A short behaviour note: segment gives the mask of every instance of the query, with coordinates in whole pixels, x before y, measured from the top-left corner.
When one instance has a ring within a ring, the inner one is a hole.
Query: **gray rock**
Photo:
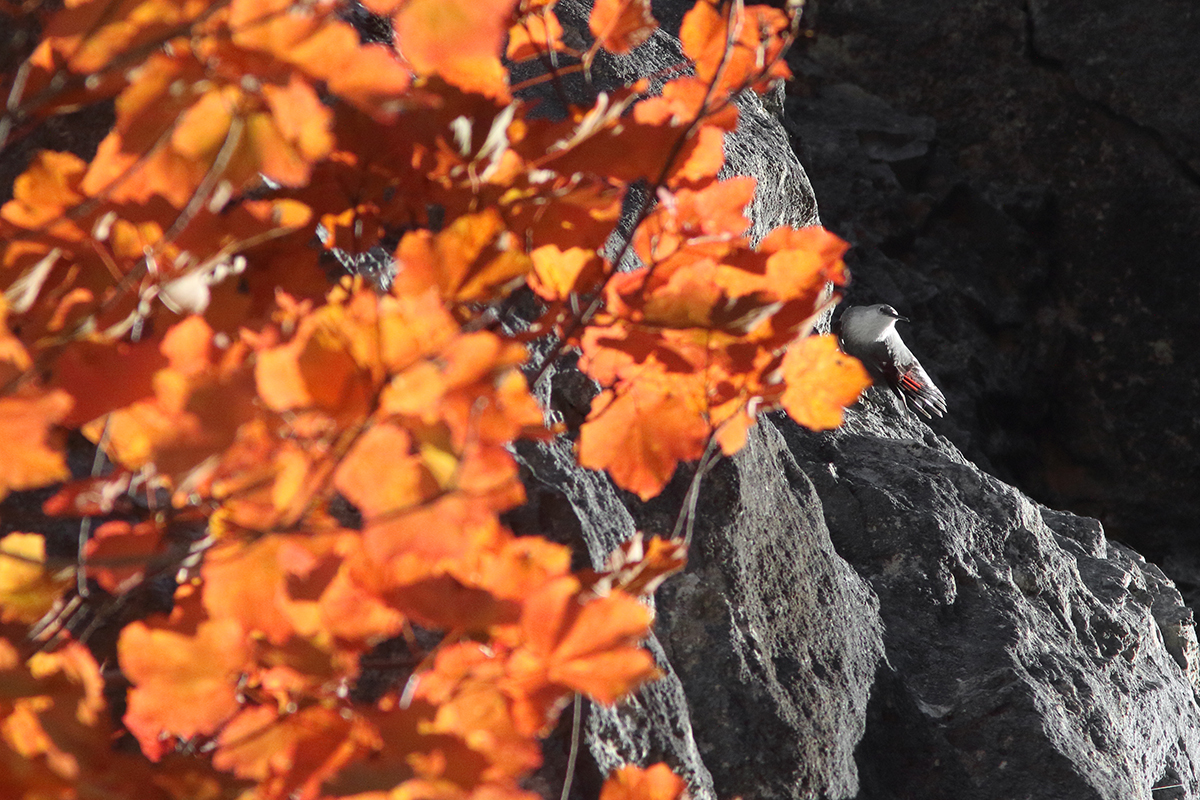
[[[980,0],[824,0],[809,4],[815,36],[803,40],[792,63],[800,76],[787,103],[789,125],[820,202],[824,224],[854,243],[855,302],[889,302],[914,319],[919,355],[951,399],[955,419],[940,428],[974,461],[1047,504],[1100,518],[1111,533],[1168,564],[1191,586],[1200,586],[1194,564],[1200,508],[1196,410],[1200,405],[1200,352],[1195,348],[1196,232],[1200,225],[1200,9],[1186,0],[1150,0],[1140,3]]]
[[[1151,798],[1153,788],[1182,783],[1180,798],[1197,796],[1200,714],[1196,701],[1196,637],[1181,597],[1161,572],[1128,548],[1107,541],[1096,522],[1047,509],[971,465],[949,443],[927,431],[918,439],[909,431],[880,436],[875,410],[853,413],[844,429],[831,434],[811,434],[788,423],[780,425],[799,463],[815,484],[835,546],[878,595],[888,666],[874,687],[866,735],[858,754],[865,798]]]

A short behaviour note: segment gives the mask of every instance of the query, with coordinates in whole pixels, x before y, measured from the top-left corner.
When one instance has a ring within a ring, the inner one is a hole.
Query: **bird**
[[[882,378],[907,407],[929,419],[943,416],[947,411],[946,399],[915,356],[904,343],[895,326],[898,321],[910,321],[886,303],[867,306],[850,306],[840,317],[839,344],[843,352],[860,359],[875,382]]]

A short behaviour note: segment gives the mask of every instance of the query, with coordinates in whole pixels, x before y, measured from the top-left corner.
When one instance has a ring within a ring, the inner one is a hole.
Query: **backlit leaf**
[[[0,398],[0,498],[12,491],[38,487],[66,479],[68,474],[60,437],[55,428],[68,414],[73,404],[69,394],[56,390],[42,393],[30,392]]]
[[[871,384],[871,379],[859,361],[840,352],[835,337],[826,335],[807,337],[793,343],[784,359],[782,371],[786,385],[780,402],[790,416],[799,423],[814,430],[824,430],[841,425],[844,408],[855,402],[863,390]]]
[[[619,592],[600,598],[584,596],[577,578],[567,576],[549,582],[528,597],[521,619],[521,628],[526,644],[513,653],[508,665],[508,691],[515,697],[517,722],[528,730],[540,730],[552,722],[554,714],[572,691],[583,692],[602,703],[610,703],[658,674],[648,652],[635,645],[648,633],[651,617],[650,610],[629,596]]]
[[[659,763],[644,769],[634,765],[626,765],[617,769],[608,777],[600,791],[600,800],[680,800],[685,794],[688,785],[682,778],[674,774],[666,764]]]
[[[603,268],[603,262],[595,252],[578,247],[563,250],[551,243],[535,250],[531,254],[533,269],[530,282],[533,289],[543,298],[549,300],[565,299],[581,285],[588,286],[598,279]]]
[[[33,533],[12,533],[0,539],[0,622],[35,622],[48,612],[60,598],[64,589],[74,581],[70,570],[55,570],[46,565],[44,536]]]
[[[703,417],[703,396],[698,397],[686,383],[676,386],[668,379],[648,374],[617,390],[607,390],[594,400],[591,413],[581,428],[578,446],[579,463],[588,468],[608,471],[618,485],[637,494],[644,500],[657,495],[671,478],[679,462],[697,459],[702,455],[709,431]]]
[[[518,61],[536,57],[543,52],[551,52],[563,48],[562,39],[563,29],[552,9],[547,8],[538,13],[526,14],[510,29],[506,53],[507,60]]]
[[[409,0],[399,8],[393,19],[397,46],[401,54],[422,75],[436,74],[460,88],[505,100],[508,94],[506,75],[499,58],[502,50],[515,0]]]
[[[395,253],[401,267],[396,284],[419,291],[427,286],[437,286],[444,298],[467,302],[479,300],[507,287],[511,287],[530,270],[531,262],[496,211],[490,210],[460,217],[435,236],[422,232],[406,234]]]
[[[789,21],[784,11],[767,6],[720,5],[711,0],[699,0],[685,16],[679,34],[685,52],[695,64],[697,78],[706,83],[720,81],[717,90],[730,93],[749,87],[762,92],[774,81],[790,77],[790,71],[781,57],[786,43],[784,37],[789,29]]]
[[[204,614],[194,587],[188,586],[177,592],[175,608],[169,616],[131,623],[122,630],[118,646],[121,670],[134,685],[130,693],[125,723],[140,743],[145,754],[155,760],[163,754],[163,735],[185,738],[215,733],[239,708],[238,678],[249,665],[252,652],[241,624],[231,619],[211,619]]]
[[[602,47],[615,53],[622,54],[628,53],[649,39],[658,26],[652,14],[648,0],[597,0],[592,10],[589,21],[589,28]]]

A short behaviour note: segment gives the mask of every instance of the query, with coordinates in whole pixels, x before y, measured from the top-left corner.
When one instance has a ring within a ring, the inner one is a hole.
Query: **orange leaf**
[[[490,548],[505,538],[493,511],[484,504],[458,493],[452,493],[404,513],[386,516],[378,520],[367,519],[363,532],[364,552],[369,559],[378,564],[384,564],[407,557],[415,557],[429,566],[445,559],[454,560],[483,548]]]
[[[551,301],[565,299],[573,292],[587,290],[600,278],[603,268],[603,261],[594,251],[580,247],[572,247],[564,250],[553,244],[548,244],[536,249],[530,254],[533,266],[530,285],[539,296]]]
[[[144,522],[133,525],[125,521],[115,520],[103,524],[96,529],[87,543],[85,552],[88,560],[88,575],[95,578],[102,588],[115,596],[141,579],[152,557],[160,552],[161,530],[154,522]]]
[[[357,800],[384,800],[385,796],[394,800],[463,800],[470,797],[510,800],[537,800],[526,793],[516,793],[516,789],[484,781],[490,765],[487,758],[458,736],[436,732],[433,721],[438,707],[418,697],[400,707],[394,695],[383,698],[375,709],[363,709],[362,718],[372,725],[376,746],[369,758],[352,762],[335,778],[327,783],[323,797],[340,797],[351,795]],[[477,748],[484,743],[472,742]],[[478,739],[487,735],[481,731]]]
[[[331,414],[355,415],[366,409],[368,403],[369,375],[364,375],[351,349],[354,330],[346,330],[338,307],[328,306],[322,311],[304,318],[295,337],[288,343],[258,353],[255,376],[259,394],[268,407],[277,412],[316,408]]]
[[[518,619],[520,605],[515,601],[499,599],[485,590],[465,584],[453,575],[444,573],[439,574],[418,568],[424,574],[420,577],[402,575],[403,583],[387,594],[387,599],[420,625],[432,628],[450,628],[470,633],[488,633],[498,626],[510,626]],[[397,562],[402,568],[411,564],[412,560],[401,560]]]
[[[73,342],[64,348],[56,361],[51,387],[63,390],[73,398],[73,407],[62,423],[68,427],[78,427],[105,414],[139,400],[153,396],[153,374],[167,365],[157,341],[145,340],[136,344],[124,342],[109,343],[82,341]]]
[[[362,45],[354,29],[331,12],[332,5],[300,6],[290,0],[235,0],[231,3],[230,22],[234,42],[240,47],[269,56],[290,67],[289,72],[300,72],[324,82],[332,92],[345,98],[380,121],[390,120],[399,109],[399,101],[412,80],[409,72],[400,64],[392,50],[379,45]],[[276,76],[282,64],[266,67]]]
[[[527,598],[521,619],[521,627],[527,645],[514,653],[509,665],[512,689],[529,704],[522,713],[526,724],[535,723],[535,730],[550,721],[545,717],[556,698],[553,687],[583,692],[602,703],[612,703],[658,673],[648,652],[635,645],[649,632],[652,615],[646,607],[628,595],[618,591],[606,597],[587,599],[577,578],[565,576],[550,581]]]
[[[240,628],[252,634],[260,634],[273,644],[282,644],[292,635],[294,628],[286,612],[285,578],[280,563],[279,551],[285,540],[283,536],[270,534],[249,543],[233,542],[215,548],[207,554],[202,569],[205,590],[203,596],[205,611],[212,620],[236,621]]]
[[[610,553],[605,569],[596,575],[594,581],[588,583],[588,588],[596,594],[609,594],[614,588],[635,596],[651,596],[666,578],[682,569],[687,564],[687,544],[681,539],[650,538],[647,544],[640,530],[629,540]]]
[[[238,681],[242,672],[248,668],[252,653],[241,624],[231,619],[208,619],[192,586],[186,586],[177,591],[175,608],[167,618],[157,617],[132,623],[122,630],[118,645],[120,668],[134,685],[130,691],[125,723],[140,743],[144,754],[156,761],[166,750],[163,734],[186,739],[198,735],[212,735],[239,709]]]
[[[703,416],[703,394],[695,395],[696,387],[686,381],[653,375],[648,371],[615,390],[607,390],[594,400],[591,413],[581,428],[578,446],[579,463],[586,468],[607,470],[617,484],[646,500],[658,494],[670,479],[679,462],[700,458],[710,430]]]
[[[452,448],[461,452],[472,439],[488,444],[504,443],[522,435],[532,436],[545,431],[540,410],[530,394],[524,379],[513,367],[525,360],[525,348],[491,333],[482,331],[456,337],[443,348],[436,359],[421,362],[395,376],[382,394],[380,405],[385,412],[419,419],[428,424],[442,422],[450,428],[451,440],[443,449]]]
[[[364,46],[354,50],[340,63],[322,74],[330,90],[382,121],[390,121],[402,107],[402,101],[411,82],[411,74],[398,61],[393,49],[380,46]]]
[[[239,344],[220,352],[213,344],[213,333],[202,317],[191,317],[173,326],[159,346],[169,364],[154,375],[155,397],[131,404],[85,426],[83,432],[97,442],[106,437],[108,455],[128,468],[138,468],[153,461],[159,474],[179,478],[233,443],[239,426],[256,411],[251,405],[253,396],[248,371],[242,367],[245,350]]]
[[[515,0],[407,0],[393,18],[397,48],[418,72],[426,75],[437,74],[462,89],[506,101],[508,97],[507,76],[500,59]]]
[[[12,491],[35,488],[66,479],[69,475],[56,425],[66,417],[72,406],[72,400],[66,392],[56,390],[43,393],[14,395],[0,398],[0,498]]]
[[[593,8],[589,21],[589,28],[602,47],[618,54],[627,54],[648,40],[658,26],[652,14],[649,0],[597,0]]]
[[[40,45],[30,60],[33,69],[25,89],[25,97],[35,97],[51,83],[60,71],[90,78],[85,90],[54,87],[56,91],[50,92],[50,108],[59,103],[93,102],[119,90],[127,80],[126,70],[113,67],[122,64],[128,66],[142,48],[154,47],[185,30],[208,8],[207,3],[190,0],[80,0],[59,8],[46,25]]]
[[[685,53],[694,61],[696,78],[708,84],[719,78],[718,94],[728,96],[747,87],[763,92],[773,80],[788,78],[791,74],[782,57],[789,22],[786,14],[778,9],[765,6],[726,5],[722,9],[712,0],[701,0],[685,15],[679,34]],[[741,18],[731,20],[729,15],[738,13]],[[729,37],[731,26],[734,37]]]
[[[71,238],[83,238],[83,233],[71,225],[64,212],[77,206],[85,199],[78,186],[87,168],[86,163],[72,153],[41,150],[35,156],[28,169],[15,180],[13,187],[13,199],[4,204],[0,217],[24,229],[35,230],[48,226],[47,232],[61,236],[65,234]]]
[[[849,278],[842,257],[850,245],[819,225],[796,229],[784,226],[769,232],[759,245],[760,252],[767,253],[766,276],[778,296],[785,299],[805,298],[814,313],[817,298],[823,292],[827,281],[839,286],[845,285]]]
[[[600,800],[681,800],[687,788],[687,784],[682,778],[674,774],[666,764],[659,763],[645,769],[632,765],[623,766],[614,771],[605,782],[600,793]]]
[[[282,714],[270,707],[248,708],[239,713],[221,731],[213,761],[215,767],[258,782],[260,797],[316,797],[321,783],[333,776],[349,760],[364,750],[366,732],[363,723],[343,716],[334,708],[311,706],[289,714]]]
[[[428,286],[436,286],[444,298],[461,302],[468,302],[492,299],[496,293],[516,285],[532,266],[529,258],[522,250],[515,236],[505,228],[504,221],[495,209],[490,208],[483,212],[461,216],[435,236],[423,231],[407,233],[395,253],[401,265],[396,283],[397,289],[419,291]]]
[[[145,203],[158,194],[179,208],[188,202],[207,174],[217,165],[223,168],[220,173],[237,191],[263,174],[287,186],[300,185],[308,180],[313,163],[327,155],[332,146],[330,110],[320,101],[312,85],[293,72],[281,75],[277,82],[265,80],[223,82],[193,59],[155,53],[138,69],[134,83],[117,98],[117,127],[103,140],[80,186],[92,195],[107,193],[113,200]]]
[[[504,670],[504,657],[474,642],[464,642],[440,647],[433,668],[421,676],[416,695],[421,699],[436,705],[437,711],[430,730],[459,737],[492,762],[484,777],[494,781],[518,778],[541,764],[540,749],[535,738],[518,729],[512,715],[509,700],[499,686]]]
[[[420,459],[410,453],[411,438],[403,429],[391,424],[377,424],[359,438],[334,473],[334,486],[369,519],[385,513],[396,513],[419,503],[439,492],[439,487]]]
[[[542,54],[563,49],[562,39],[563,29],[552,9],[546,8],[537,13],[528,14],[510,28],[506,56],[509,61],[520,61],[536,57]]]
[[[98,784],[119,776],[103,774],[109,768],[127,779],[134,760],[123,758],[111,750],[111,729],[104,702],[104,682],[99,667],[84,645],[68,640],[52,651],[38,652],[25,660],[8,640],[0,640],[0,707],[5,715],[0,730],[0,791],[6,797],[69,797],[79,792],[101,796],[109,792],[99,789]],[[9,630],[4,634],[20,642],[20,633]]]
[[[794,420],[814,430],[824,430],[836,427],[842,422],[844,408],[856,401],[861,392],[872,383],[860,361],[839,351],[835,337],[825,335],[806,337],[792,344],[783,362],[782,371],[786,385],[780,403]]]

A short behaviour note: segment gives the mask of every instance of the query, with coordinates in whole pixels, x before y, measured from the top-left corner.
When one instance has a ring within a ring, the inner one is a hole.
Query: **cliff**
[[[981,3],[956,5],[820,3],[815,40],[793,60],[799,75],[780,123],[748,100],[742,129],[727,146],[731,172],[757,176],[756,226],[816,218],[853,243],[854,302],[888,301],[914,318],[909,340],[950,397],[951,417],[928,426],[905,414],[885,392],[872,389],[838,432],[813,435],[780,418],[763,418],[746,449],[702,478],[690,565],[658,592],[655,649],[666,678],[616,710],[585,710],[585,762],[573,796],[590,797],[594,776],[625,760],[667,760],[689,776],[696,797],[928,799],[960,798],[1191,798],[1200,791],[1197,645],[1190,610],[1164,573],[1091,519],[1048,508],[997,477],[1022,482],[1050,502],[1105,513],[1127,538],[1182,559],[1167,530],[1150,537],[1154,521],[1186,520],[1194,495],[1180,496],[1179,481],[1197,467],[1188,443],[1168,433],[1187,422],[1137,392],[1161,367],[1128,328],[1162,286],[1119,280],[1132,244],[1113,250],[1110,240],[1127,231],[1156,253],[1185,245],[1118,215],[1115,199],[1131,204],[1130,183],[1152,180],[1174,199],[1157,226],[1180,225],[1197,212],[1189,169],[1164,154],[1189,146],[1185,127],[1150,136],[1158,108],[1108,109],[1102,97],[1130,99],[1145,76],[1105,85],[1087,55],[1089,41],[1105,54],[1134,46],[1104,34],[1118,23],[1093,10],[1077,41],[1065,29],[1064,12]],[[662,497],[643,505],[615,491],[606,479],[574,468],[566,440],[520,450],[532,501],[518,519],[573,534],[594,562],[632,531],[670,532],[692,476],[680,473]],[[542,391],[563,410],[585,404],[589,391],[564,364]],[[538,785],[557,797],[572,723],[566,715]],[[661,61],[673,42],[663,36],[613,71],[625,75]],[[1071,114],[1109,123],[1091,132],[1062,123]],[[1147,415],[1169,431],[1149,453]],[[808,177],[778,136],[781,123],[809,169]],[[1125,322],[1098,309],[1120,295]],[[675,4],[659,4],[659,19],[678,19]],[[873,92],[884,92],[914,110],[901,111]],[[1125,172],[1099,153],[1115,147]],[[1158,34],[1178,42],[1184,33],[1158,27]],[[1144,401],[1126,425],[1112,421]],[[1191,393],[1171,401],[1195,407]],[[1155,471],[1136,466],[1160,458]]]

